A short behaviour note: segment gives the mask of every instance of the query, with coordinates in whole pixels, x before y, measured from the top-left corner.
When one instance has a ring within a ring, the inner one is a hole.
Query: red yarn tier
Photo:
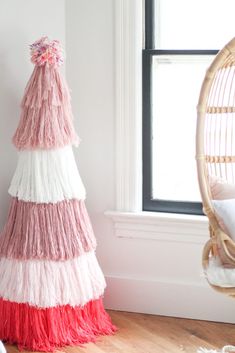
[[[25,304],[21,304],[0,299],[0,339],[11,344],[17,344],[20,350],[43,351],[52,352],[57,348],[69,345],[78,345],[90,342],[94,342],[99,335],[108,335],[112,334],[116,331],[116,327],[112,324],[109,316],[106,312],[103,306],[102,298],[88,302],[85,306],[81,307],[77,306],[73,307],[69,305],[43,309],[39,309]]]

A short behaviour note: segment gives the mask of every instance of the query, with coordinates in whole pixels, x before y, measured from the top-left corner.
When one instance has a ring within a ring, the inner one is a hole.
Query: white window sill
[[[123,238],[133,238],[157,240],[162,240],[172,242],[182,242],[200,244],[204,244],[208,237],[209,232],[208,229],[208,219],[204,216],[174,214],[151,212],[130,212],[110,211],[106,211],[105,215],[113,220],[114,224],[115,236]]]

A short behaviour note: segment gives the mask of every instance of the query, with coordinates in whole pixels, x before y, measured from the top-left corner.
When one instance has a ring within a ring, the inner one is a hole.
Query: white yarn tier
[[[70,145],[61,148],[48,150],[23,150],[19,152],[19,157],[17,167],[10,186],[9,191],[10,195],[24,201],[29,201],[39,203],[55,203],[67,199],[73,199],[84,200],[86,196],[85,189],[78,171],[72,148]]]
[[[0,297],[11,302],[24,303],[42,308],[54,307],[58,305],[64,305],[68,304],[72,306],[84,305],[91,300],[97,299],[103,295],[106,284],[105,279],[101,270],[94,251],[91,251],[71,260],[63,261],[35,260],[19,260],[4,258],[0,259]]]
[[[209,261],[209,264],[206,270],[205,274],[210,284],[222,287],[235,287],[235,268],[229,268],[223,267],[223,266],[220,261],[219,258],[211,257]]]

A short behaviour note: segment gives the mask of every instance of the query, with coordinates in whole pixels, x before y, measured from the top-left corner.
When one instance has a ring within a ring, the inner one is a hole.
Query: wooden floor
[[[118,332],[113,336],[103,336],[99,338],[96,344],[90,343],[82,347],[67,347],[63,351],[69,353],[146,353],[180,353],[184,352],[191,353],[195,353],[200,346],[210,349],[218,349],[227,344],[235,345],[235,325],[192,320],[142,314],[131,313],[115,311],[109,311],[114,324],[118,327]],[[14,353],[19,352],[15,346],[6,346],[8,353]]]

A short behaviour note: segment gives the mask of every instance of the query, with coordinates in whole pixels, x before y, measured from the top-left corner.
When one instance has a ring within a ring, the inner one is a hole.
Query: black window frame
[[[152,60],[153,56],[168,55],[216,55],[219,50],[202,50],[194,49],[190,50],[186,49],[172,49],[168,48],[162,49],[155,49],[155,40],[154,36],[155,30],[155,10],[154,8],[155,0],[145,0],[145,45],[142,54],[142,98],[143,102],[142,119],[142,138],[143,152],[142,156],[143,158],[143,210],[146,211],[160,212],[186,214],[203,215],[202,206],[201,202],[180,201],[155,199],[152,198],[152,101],[151,96],[152,84],[151,80],[152,64]],[[195,108],[195,115],[196,113],[196,106]]]

